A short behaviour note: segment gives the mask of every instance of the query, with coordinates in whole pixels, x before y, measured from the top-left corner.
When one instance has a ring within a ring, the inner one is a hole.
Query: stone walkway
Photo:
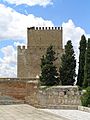
[[[90,113],[80,111],[76,110],[56,110],[52,109],[54,110],[48,109],[38,109],[26,104],[21,104],[19,105],[0,105],[0,120],[90,120]]]
[[[41,110],[39,110],[29,105],[23,104],[19,105],[0,105],[0,120],[67,120],[69,119],[65,119],[59,116],[51,114],[52,113],[48,113]]]
[[[64,116],[64,117],[69,119],[70,120],[90,120],[90,113],[77,110],[58,110],[52,109],[54,110],[48,109],[44,109],[44,111],[46,111],[60,116]]]

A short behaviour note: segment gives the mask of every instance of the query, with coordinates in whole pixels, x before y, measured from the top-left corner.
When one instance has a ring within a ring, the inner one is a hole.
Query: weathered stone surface
[[[90,113],[78,110],[68,110],[56,109],[58,110],[54,109],[43,109],[43,111],[44,111],[55,114],[56,115],[63,116],[68,119],[71,120],[90,120]]]
[[[25,95],[26,97],[28,93],[28,95],[32,94],[32,96],[35,92],[35,90],[36,92],[38,88],[37,87],[37,81],[33,79],[34,80],[30,79],[23,79],[15,78],[17,79],[13,78],[8,78],[10,79],[6,78],[1,78],[0,81],[0,94],[1,96],[5,95],[14,97],[15,98],[22,100],[25,100]]]
[[[24,79],[18,78],[18,79],[13,78],[9,79],[2,78],[1,80],[0,78],[0,95],[3,96],[5,95],[13,97],[20,100],[24,100],[25,102],[29,104],[37,107],[48,108],[58,108],[62,106],[64,106],[63,109],[64,108],[72,108],[70,107],[74,108],[77,108],[78,105],[80,105],[80,98],[78,88],[77,86],[55,86],[47,88],[39,88],[38,83],[38,78],[37,80],[35,79]],[[65,106],[65,104],[67,106],[65,107]],[[72,106],[77,106],[75,107]],[[68,94],[69,93],[71,94]]]
[[[66,118],[63,117],[65,116],[60,117],[62,116],[55,115],[51,113],[49,113],[45,111],[39,110],[29,105],[23,104],[21,105],[1,105],[0,108],[0,120],[69,120]]]
[[[72,108],[77,109],[77,106],[80,105],[80,98],[78,88],[77,86],[52,86],[54,87],[45,88],[47,89],[43,88],[45,89],[42,88],[39,90],[38,91],[35,97],[37,97],[34,99],[37,99],[38,103],[37,101],[37,105],[38,107],[51,108],[61,108],[63,107],[60,106],[64,106],[63,109],[64,108],[67,109],[65,108],[71,109]],[[31,96],[28,96],[28,103],[31,104]],[[70,94],[68,96],[68,92],[69,90]],[[75,93],[78,92],[78,94]],[[66,105],[66,107],[65,106]]]
[[[89,107],[79,106],[78,105],[78,110],[88,112],[90,113],[90,108]]]
[[[21,78],[26,77],[26,78],[35,77],[38,75],[39,76],[41,72],[40,71],[41,56],[45,54],[46,53],[46,49],[51,45],[53,45],[56,52],[56,57],[58,57],[58,58],[55,63],[58,68],[60,64],[60,59],[63,52],[63,46],[62,42],[63,40],[62,35],[63,35],[62,31],[63,33],[62,26],[59,30],[57,26],[56,28],[57,29],[48,28],[50,29],[41,29],[43,28],[39,29],[40,28],[36,29],[35,28],[33,29],[27,29],[27,48],[24,46],[18,46],[17,64],[17,76]]]

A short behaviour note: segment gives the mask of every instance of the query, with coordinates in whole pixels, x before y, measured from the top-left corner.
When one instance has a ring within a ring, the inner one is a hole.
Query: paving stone
[[[66,120],[64,119],[63,119],[60,117],[44,111],[42,110],[38,110],[38,109],[33,107],[29,105],[23,104],[19,105],[0,105],[0,120]]]
[[[62,116],[69,119],[70,120],[90,120],[90,113],[77,110],[58,110],[52,109],[54,110],[50,109],[43,109],[43,110],[57,115]]]
[[[58,109],[60,110],[50,109],[38,109],[26,104],[22,104],[18,105],[0,105],[0,120],[90,120],[90,113],[77,110],[62,110]]]

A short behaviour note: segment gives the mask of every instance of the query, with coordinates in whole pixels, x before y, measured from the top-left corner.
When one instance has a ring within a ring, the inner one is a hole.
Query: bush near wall
[[[86,90],[81,97],[81,102],[83,106],[90,107],[90,87],[87,87]]]

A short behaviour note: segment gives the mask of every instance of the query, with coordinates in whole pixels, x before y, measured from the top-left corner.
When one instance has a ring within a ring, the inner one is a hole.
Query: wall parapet
[[[26,47],[25,45],[21,46],[20,45],[16,47],[21,50],[27,49],[27,45]]]
[[[38,82],[39,78],[0,78],[0,92],[1,96],[4,95],[12,96],[13,97],[21,100],[25,100],[25,102],[36,107],[43,108],[52,108],[59,109],[57,108],[70,109],[77,109],[78,105],[80,105],[80,95],[78,94],[79,90],[78,92],[78,87],[76,86],[55,86],[46,88],[44,87],[39,87],[39,83]]]
[[[26,98],[27,94],[31,93],[30,94],[32,93],[33,96],[33,92],[37,91],[38,87],[37,89],[38,83],[38,81],[37,80],[33,78],[32,80],[32,78],[28,79],[24,79],[23,77],[23,79],[19,78],[0,78],[0,96],[10,96],[17,99],[21,100],[25,100],[25,96]]]
[[[35,95],[34,97],[34,94],[32,98],[32,95],[28,95],[26,98],[26,101],[27,103],[40,108],[52,108],[59,109],[57,108],[64,109],[78,109],[78,105],[82,104],[80,102],[80,97],[79,93],[78,88],[77,86],[55,86],[51,87],[47,87],[49,88],[45,87],[47,88],[43,87],[40,87],[38,91]]]
[[[26,29],[31,30],[62,30],[62,27],[29,27]]]
[[[28,81],[33,81],[31,82],[36,81],[40,80],[39,79],[39,78],[34,77],[36,78],[0,78],[0,82],[10,81],[14,82],[12,81],[18,81],[23,82],[23,81],[27,82]]]

